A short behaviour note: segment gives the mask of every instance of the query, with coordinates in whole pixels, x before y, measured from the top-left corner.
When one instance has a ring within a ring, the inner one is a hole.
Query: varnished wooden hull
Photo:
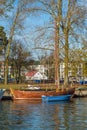
[[[62,92],[62,90],[57,92],[55,91],[44,91],[40,90],[36,91],[32,90],[34,91],[27,90],[29,91],[23,90],[15,90],[11,88],[10,91],[14,100],[18,99],[22,99],[35,100],[42,100],[42,95],[46,95],[47,96],[52,95],[53,96],[62,95],[69,94],[73,94],[75,90],[73,89],[63,90]]]

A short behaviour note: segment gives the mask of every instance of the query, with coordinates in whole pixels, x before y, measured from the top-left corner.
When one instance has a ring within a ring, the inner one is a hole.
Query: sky
[[[46,14],[41,14],[43,13],[36,15],[33,16],[31,15],[26,18],[23,23],[24,27],[24,29],[23,29],[18,33],[17,31],[15,36],[17,38],[15,39],[20,39],[25,45],[25,50],[29,50],[29,51],[33,50],[33,57],[37,59],[39,54],[39,57],[43,51],[41,50],[34,50],[31,48],[34,48],[35,43],[36,45],[35,41],[35,38],[37,35],[36,31],[35,33],[37,26],[43,26],[48,22],[49,18],[50,17]],[[16,1],[15,5],[14,3],[15,10],[11,11],[10,10],[9,16],[10,14],[10,18],[0,18],[0,26],[4,26],[5,27],[5,31],[7,35],[7,37],[9,37],[9,33],[10,29],[9,29],[11,25],[13,18],[12,19],[13,12],[14,14],[17,7],[17,0]],[[79,0],[79,3],[83,4],[85,1],[85,6],[87,6],[87,0]],[[78,44],[79,46],[81,45],[79,44]]]
[[[35,40],[34,42],[34,37],[36,37],[35,34],[36,36],[35,31],[37,26],[42,26],[46,23],[44,22],[48,20],[48,16],[45,14],[46,15],[42,14],[41,15],[31,16],[27,17],[24,21],[23,23],[24,25],[24,29],[21,30],[21,35],[17,33],[16,33],[15,37],[17,38],[15,39],[20,39],[25,45],[25,50],[27,50],[31,51],[32,49],[33,48],[34,48]],[[15,12],[16,11],[12,10],[13,11],[7,14],[10,15],[10,19],[8,18],[3,18],[5,17],[0,18],[0,26],[4,26],[5,27],[5,31],[7,35],[7,37],[9,37],[10,29],[8,29],[12,26],[11,25],[13,19],[12,16]],[[38,58],[38,55],[36,54],[41,54],[37,52],[37,50],[35,51],[34,49],[33,51],[33,57]],[[14,4],[15,10],[17,7],[17,0],[16,3]]]

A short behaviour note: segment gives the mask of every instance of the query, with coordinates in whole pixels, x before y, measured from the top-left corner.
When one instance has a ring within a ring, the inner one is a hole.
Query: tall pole
[[[54,57],[55,71],[55,81],[56,89],[59,89],[60,85],[59,84],[59,30],[57,21],[55,21],[55,39],[54,52]]]
[[[60,90],[60,73],[59,75],[60,71],[60,66],[59,68],[60,64],[59,61],[60,63],[59,58],[59,49],[60,35],[60,24],[62,17],[62,0],[58,0],[58,7],[57,5],[58,9],[58,14],[56,18],[55,19],[55,43],[54,50],[55,54],[54,52],[55,66],[55,80],[56,90],[57,92],[59,88]]]

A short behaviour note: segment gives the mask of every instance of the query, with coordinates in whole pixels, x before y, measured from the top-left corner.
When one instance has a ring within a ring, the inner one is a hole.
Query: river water
[[[87,98],[74,98],[72,101],[66,102],[45,103],[39,102],[35,103],[35,102],[23,101],[25,100],[17,101],[1,101],[0,104],[0,130],[87,130]]]

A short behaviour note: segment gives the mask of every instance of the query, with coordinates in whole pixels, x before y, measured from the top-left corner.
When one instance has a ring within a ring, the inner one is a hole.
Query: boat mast
[[[56,89],[59,89],[59,85],[60,87],[59,82],[59,28],[56,20],[55,22],[55,39],[54,52],[54,58],[55,72],[55,81]]]
[[[59,49],[60,35],[60,23],[62,16],[62,0],[58,0],[58,15],[55,19],[55,39],[54,52],[54,56],[55,64],[54,62],[55,66],[55,80],[56,90],[60,89],[60,77],[59,72],[60,74],[59,69]]]

